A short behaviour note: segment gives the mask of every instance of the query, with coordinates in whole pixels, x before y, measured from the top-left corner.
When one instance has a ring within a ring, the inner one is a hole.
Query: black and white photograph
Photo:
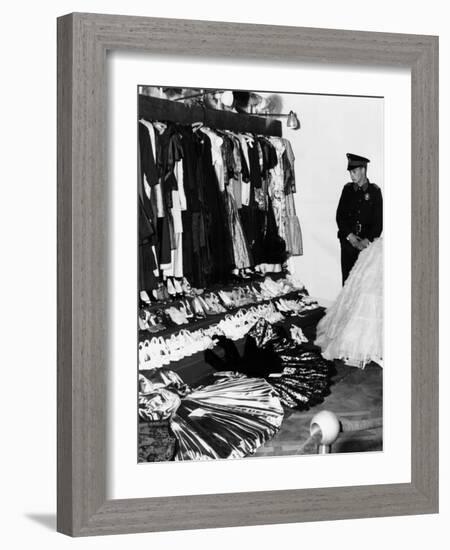
[[[273,550],[283,544],[339,550],[383,550],[396,540],[413,550],[447,538],[450,513],[448,429],[450,368],[439,368],[449,330],[449,281],[450,185],[445,184],[445,153],[450,150],[450,29],[446,2],[400,4],[391,1],[245,2],[60,1],[52,3],[8,2],[3,10],[2,107],[2,278],[3,424],[2,537],[5,549],[86,550],[142,550],[143,545],[165,550]]]
[[[186,88],[142,84],[137,91],[138,188],[137,193],[138,223],[138,463],[383,451],[383,251],[384,97],[352,96],[253,90]]]

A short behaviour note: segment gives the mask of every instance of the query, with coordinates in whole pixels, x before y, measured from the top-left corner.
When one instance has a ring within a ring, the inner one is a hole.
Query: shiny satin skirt
[[[171,429],[177,440],[177,449],[174,460],[192,460],[241,458],[253,454],[257,448],[273,437],[280,427],[284,416],[284,411],[279,399],[271,385],[265,379],[234,375],[221,377],[214,384],[197,389],[183,399],[171,421]]]
[[[296,408],[302,410],[306,410],[315,405],[321,403],[330,392],[331,380],[335,370],[333,363],[322,356],[320,348],[310,343],[298,343],[284,335],[282,329],[271,324],[264,319],[260,319],[250,331],[247,338],[246,346],[247,360],[252,360],[252,355],[259,351],[261,357],[261,352],[265,351],[270,352],[270,357],[276,357],[276,371],[265,376],[277,392],[283,405],[288,408]],[[271,366],[266,365],[264,370],[269,371]]]
[[[269,380],[278,393],[282,404],[287,407],[306,410],[315,405],[321,403],[330,392],[331,378],[334,372],[334,365],[323,358],[318,350],[308,349],[301,343],[289,346],[280,345],[279,354],[283,367],[281,375],[269,376]]]

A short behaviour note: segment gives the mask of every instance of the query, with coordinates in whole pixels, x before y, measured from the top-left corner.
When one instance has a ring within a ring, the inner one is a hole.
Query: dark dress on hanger
[[[156,164],[155,164],[148,130],[143,124],[139,123],[139,142],[140,146],[138,150],[138,210],[139,244],[139,289],[149,291],[157,287],[157,278],[154,272],[157,267],[153,250],[158,244],[156,224],[156,211],[155,206],[151,200],[147,195],[144,185],[144,176],[151,187],[155,185],[158,181]]]
[[[250,186],[249,201],[248,205],[242,205],[240,211],[240,215],[244,232],[252,254],[254,265],[261,263],[263,254],[262,231],[264,220],[264,214],[260,212],[255,197],[255,190],[261,187],[262,183],[258,149],[256,140],[255,139],[252,147],[249,143],[248,149],[249,165],[249,178]]]
[[[183,275],[196,287],[205,287],[209,278],[209,272],[211,268],[209,245],[207,238],[207,231],[206,208],[204,196],[204,183],[202,153],[202,147],[198,137],[192,130],[191,126],[178,126],[177,129],[182,150],[183,168],[183,183],[186,200],[186,210],[182,212],[183,236]]]
[[[231,235],[228,224],[225,199],[218,182],[217,175],[212,162],[211,139],[204,133],[200,131],[197,135],[198,143],[198,151],[202,168],[200,172],[202,178],[201,185],[203,192],[205,226],[211,263],[206,276],[209,283],[221,283],[226,282],[233,267]]]

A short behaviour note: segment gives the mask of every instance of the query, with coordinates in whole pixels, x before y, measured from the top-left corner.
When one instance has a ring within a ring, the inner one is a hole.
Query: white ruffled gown
[[[362,368],[372,361],[382,365],[383,355],[383,238],[376,239],[364,250],[360,254],[336,300],[318,324],[315,344],[321,348],[323,357],[330,360],[341,359],[350,365]]]

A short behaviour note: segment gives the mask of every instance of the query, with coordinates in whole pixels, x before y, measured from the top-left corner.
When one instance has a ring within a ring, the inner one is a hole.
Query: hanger
[[[204,127],[204,126],[203,122],[195,122],[193,123],[192,124],[192,130],[193,132],[197,132],[200,128]]]
[[[164,123],[159,121],[153,121],[152,123],[155,128],[157,129],[160,134],[164,133],[164,132],[167,128],[167,124]]]
[[[253,147],[255,138],[254,136],[248,133],[243,133],[240,135],[242,135],[247,143],[248,144],[252,147]]]

